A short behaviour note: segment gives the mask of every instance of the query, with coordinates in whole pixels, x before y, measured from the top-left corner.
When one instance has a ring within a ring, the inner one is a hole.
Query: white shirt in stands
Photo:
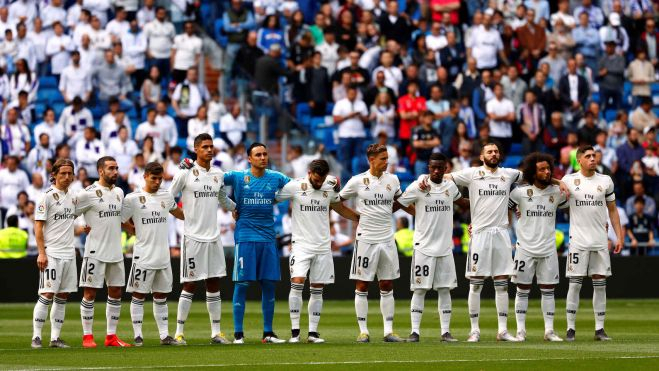
[[[7,208],[17,204],[17,197],[19,192],[27,188],[30,184],[26,172],[19,168],[12,172],[7,168],[0,170],[0,207]]]
[[[416,217],[416,224],[414,230],[414,249],[427,256],[438,257],[452,254],[453,244],[452,240],[453,224],[453,203],[462,196],[454,182],[445,180],[437,184],[428,179],[429,192],[420,189],[418,180],[411,183],[398,201],[405,207],[415,203]]]
[[[58,124],[64,127],[65,133],[68,138],[68,144],[73,148],[75,148],[77,141],[82,138],[82,134],[85,127],[90,127],[94,125],[93,117],[90,110],[83,107],[79,112],[73,112],[73,106],[67,106],[62,112]]]
[[[329,176],[319,190],[314,189],[307,177],[292,180],[277,192],[276,198],[277,202],[291,200],[292,210],[292,245],[293,251],[303,251],[311,253],[328,253],[331,249],[331,243],[329,222],[330,204],[340,202],[338,193],[333,190],[336,180],[333,176]]]
[[[171,116],[167,115],[156,115],[156,122],[160,125],[165,127],[168,133],[167,135],[169,139],[169,144],[171,148],[177,145],[178,137],[178,132],[175,121]]]
[[[363,123],[359,117],[353,117],[343,121],[338,124],[338,134],[339,138],[358,138],[365,137],[365,132]],[[361,100],[356,99],[353,103],[347,97],[336,102],[332,114],[334,116],[345,116],[354,112],[358,112],[364,116],[368,116],[368,110],[365,103]]]
[[[51,59],[51,68],[53,74],[61,74],[64,69],[69,65],[70,59],[70,52],[74,50],[74,45],[70,36],[64,34],[60,36],[54,35],[49,38],[46,45],[45,50],[46,55]]]
[[[84,258],[91,258],[108,263],[119,262],[123,262],[123,257],[121,241],[121,213],[124,194],[121,188],[114,186],[111,188],[101,186],[99,182],[96,182],[78,193],[75,202],[77,215],[83,214],[85,219],[91,230],[86,240],[85,245]]]
[[[493,114],[497,116],[504,116],[516,112],[512,101],[506,98],[502,98],[502,101],[495,98],[490,100],[486,104],[486,110],[487,114]],[[490,120],[489,124],[490,130],[490,135],[493,137],[504,138],[508,138],[512,137],[512,122],[508,121]]]
[[[398,93],[400,84],[403,80],[403,75],[401,71],[398,67],[394,66],[387,68],[380,66],[375,68],[372,74],[372,81],[376,81],[376,77],[379,71],[383,71],[385,78],[385,85],[393,90],[395,95]]]
[[[587,250],[600,250],[608,247],[607,234],[608,207],[606,202],[615,202],[614,184],[609,176],[597,173],[590,177],[585,176],[580,172],[567,175],[562,179],[570,190],[569,205],[570,226],[569,233],[571,247]]]
[[[78,166],[85,168],[90,178],[98,178],[97,161],[105,155],[105,146],[99,139],[93,139],[92,141],[88,141],[82,138],[76,143],[75,152],[75,156]]]
[[[128,33],[130,29],[130,25],[128,21],[119,21],[115,18],[108,22],[105,28],[111,36],[114,36],[120,39],[127,33]],[[124,48],[126,47],[124,44]]]
[[[74,235],[75,205],[73,203],[75,196],[71,191],[64,192],[52,186],[43,194],[37,203],[35,214],[35,221],[44,221],[44,242],[46,249],[46,254],[51,257],[63,259],[71,259],[75,258]]]
[[[229,144],[232,146],[239,144],[242,138],[242,134],[247,131],[247,125],[245,117],[242,115],[237,116],[239,117],[234,117],[231,113],[227,113],[220,118],[220,123],[219,128],[220,132],[224,132],[232,143]]]
[[[194,66],[196,56],[200,54],[202,50],[202,40],[198,37],[194,35],[190,36],[186,34],[176,35],[172,48],[176,50],[174,61],[173,68],[179,70],[186,70]]]
[[[137,127],[134,139],[138,142],[142,142],[147,136],[151,136],[153,138],[154,148],[155,152],[165,152],[165,144],[169,142],[168,134],[168,129],[156,120],[153,125],[147,121],[143,122]]]
[[[522,176],[520,170],[497,167],[494,173],[488,170],[483,166],[464,169],[450,174],[458,186],[464,186],[469,188],[470,209],[473,233],[476,233],[488,228],[508,228],[508,202],[511,185],[521,180]]]
[[[366,172],[353,176],[347,183],[340,193],[341,199],[347,199],[356,198],[356,211],[361,215],[357,229],[356,240],[371,243],[379,243],[393,240],[393,221],[392,216],[394,199],[402,194],[399,181],[395,175],[385,172],[378,178],[374,176],[367,170]]]
[[[497,52],[503,49],[503,43],[498,31],[491,27],[488,31],[483,25],[473,29],[470,37],[467,42],[466,47],[471,49],[472,56],[477,62],[477,68],[481,69],[488,68],[494,68],[497,64]]]
[[[544,189],[540,189],[532,185],[526,185],[515,188],[511,193],[509,205],[510,209],[517,206],[521,215],[516,227],[517,249],[522,250],[527,254],[534,257],[546,257],[556,253],[555,225],[557,208],[567,207],[565,195],[561,193],[559,187],[555,185],[550,185]]]
[[[121,38],[123,48],[126,61],[127,64],[133,66],[137,69],[145,69],[145,61],[147,46],[147,42],[146,38],[142,32],[133,33],[131,32],[126,32]]]
[[[61,73],[59,86],[59,90],[64,92],[67,98],[71,100],[78,95],[81,99],[86,99],[87,94],[93,90],[92,85],[91,76],[88,69],[83,68],[81,64],[77,67],[76,67],[71,64],[66,66]]]
[[[148,49],[152,56],[157,59],[167,59],[170,57],[170,53],[176,33],[174,26],[171,22],[161,22],[156,19],[145,25],[143,30],[148,42]]]
[[[110,140],[106,150],[106,154],[115,158],[119,168],[119,173],[123,176],[128,174],[135,155],[140,152],[139,148],[134,140],[128,139],[123,143],[119,137]]]
[[[180,170],[175,176],[169,191],[175,198],[180,192],[183,211],[187,215],[195,216],[184,220],[184,235],[192,240],[203,242],[217,241],[220,237],[220,233],[217,227],[217,209],[219,205],[228,210],[235,210],[235,203],[228,198],[224,186],[224,172],[214,166],[207,170],[200,166],[195,162],[191,169]]]
[[[127,195],[124,201],[122,209],[122,222],[132,219],[135,229],[136,240],[134,246],[133,263],[148,269],[162,269],[168,267],[170,263],[168,215],[170,211],[177,208],[174,198],[168,191],[160,189],[155,193],[149,193],[141,189]]]
[[[211,137],[215,137],[215,133],[213,125],[207,120],[203,121],[195,117],[188,120],[188,136],[186,140],[186,146],[189,151],[194,151],[194,138],[200,134],[204,133],[208,133]]]

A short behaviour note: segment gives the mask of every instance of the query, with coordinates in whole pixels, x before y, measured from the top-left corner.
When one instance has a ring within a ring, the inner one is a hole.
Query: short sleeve
[[[170,187],[169,191],[172,197],[176,197],[180,194],[184,187],[188,172],[188,170],[180,170],[175,175]]]
[[[475,168],[467,168],[462,170],[450,173],[456,185],[461,186],[469,186],[472,180],[473,174]]]
[[[610,177],[607,176],[607,182],[608,184],[605,193],[605,197],[607,202],[614,202],[615,200],[614,185]]]
[[[396,189],[394,196],[396,199],[396,197],[400,197],[403,193],[400,186],[400,182],[398,178],[395,175],[394,177],[395,181],[395,185]]]
[[[48,193],[44,193],[39,200],[37,204],[37,207],[35,213],[35,221],[45,221],[47,220],[48,212]]]
[[[235,184],[237,177],[237,171],[230,171],[225,173],[224,174],[224,183],[225,185],[234,187],[237,185]]]
[[[171,211],[175,210],[178,206],[174,198],[171,194],[172,193],[167,193],[166,198],[166,205],[168,206],[168,210]]]
[[[287,176],[283,174],[278,172],[278,183],[277,188],[280,189],[282,188],[292,180]]]
[[[134,210],[133,203],[134,197],[130,196],[130,197],[126,198],[123,203],[122,205],[121,218],[123,224],[133,217]]]
[[[406,207],[416,202],[417,197],[417,193],[419,189],[418,181],[415,181],[409,185],[404,192],[401,197],[397,199],[398,202],[405,207]]]
[[[75,214],[79,216],[80,215],[84,213],[92,207],[90,206],[92,206],[86,191],[84,190],[80,190],[77,194],[74,199],[75,209]]]
[[[295,187],[298,182],[296,181],[291,181],[283,187],[276,193],[275,198],[277,202],[279,202],[292,199],[295,193]]]
[[[462,198],[462,194],[461,193],[455,184],[456,183],[450,182],[449,183],[450,192],[453,196],[453,200],[454,202]]]
[[[509,210],[510,209],[514,209],[520,202],[520,187],[518,187],[513,190],[510,193],[508,205]]]
[[[359,189],[358,177],[352,177],[340,192],[339,194],[342,199],[350,199],[356,197],[358,193]]]

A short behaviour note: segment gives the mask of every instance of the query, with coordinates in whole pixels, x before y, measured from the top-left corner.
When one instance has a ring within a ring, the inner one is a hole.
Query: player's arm
[[[335,211],[340,215],[345,218],[349,220],[356,221],[358,222],[361,215],[352,209],[346,206],[341,202],[337,202],[335,203],[330,204],[330,208]]]
[[[414,203],[412,203],[405,205],[399,201],[403,195],[404,195],[402,191],[398,188],[395,195],[394,196],[394,201],[392,209],[392,212],[396,212],[397,210],[401,209],[408,213],[409,215],[414,216],[415,216],[415,207]]]
[[[188,170],[184,169],[181,169],[174,177],[174,178],[170,186],[169,191],[172,196],[172,197],[176,197],[180,194],[184,187],[187,176]]]
[[[554,178],[551,179],[551,184],[559,186],[559,188],[562,194],[564,194],[566,198],[569,197],[570,193],[569,189],[565,183],[561,180]]]
[[[236,209],[236,203],[228,197],[224,185],[220,188],[220,189],[218,193],[218,199],[220,204],[223,208],[227,210],[232,211]]]
[[[283,187],[278,191],[276,192],[275,197],[275,202],[280,202],[292,199],[294,195],[294,192],[295,182],[289,182]]]
[[[607,207],[610,219],[614,229],[617,239],[615,246],[614,253],[616,254],[620,253],[623,247],[624,240],[624,236],[620,222],[620,220],[615,202],[616,201],[607,201]]]
[[[356,197],[359,189],[358,181],[353,177],[347,182],[345,187],[340,191],[339,196],[341,201],[347,200]]]
[[[625,231],[625,234],[629,237],[631,244],[632,247],[636,247],[638,242],[634,236],[630,228]]]
[[[133,202],[134,198],[131,194],[129,197],[123,200],[125,201],[122,204],[122,209],[121,216],[122,220],[121,225],[122,229],[130,235],[135,235],[135,230],[134,225],[132,219],[134,212]]]
[[[185,220],[185,218],[184,213],[182,209],[178,207],[174,208],[176,209],[170,210],[170,214],[174,216],[176,218],[180,220]]]
[[[45,242],[43,229],[46,223],[42,220],[35,220],[34,229],[38,251],[37,265],[39,270],[42,271],[47,267],[48,261],[47,257],[46,252]]]

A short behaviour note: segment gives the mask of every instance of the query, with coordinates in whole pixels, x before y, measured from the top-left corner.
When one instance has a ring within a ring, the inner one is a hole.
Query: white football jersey
[[[41,197],[37,204],[37,208],[35,214],[35,221],[45,221],[43,231],[46,254],[51,257],[63,259],[71,259],[75,258],[74,225],[74,221],[76,217],[73,192],[63,192],[52,185]]]
[[[374,176],[367,170],[366,172],[353,176],[339,194],[342,199],[347,199],[356,198],[356,210],[360,215],[360,220],[357,229],[356,240],[371,243],[379,243],[393,240],[393,221],[392,214],[394,199],[402,194],[399,181],[395,175],[385,172],[378,178]]]
[[[181,170],[175,176],[169,191],[173,197],[177,197],[180,192],[181,196],[182,206],[185,215],[189,216],[184,219],[184,236],[199,242],[208,242],[217,241],[220,237],[220,232],[217,226],[217,211],[219,204],[229,210],[235,210],[235,203],[228,198],[224,186],[224,172],[218,168],[212,166],[208,171],[194,162],[194,166],[190,169]]]
[[[308,177],[292,180],[276,193],[277,202],[291,200],[292,210],[292,247],[294,251],[298,249],[311,253],[325,253],[331,251],[331,243],[329,223],[330,204],[340,202],[337,192],[333,191],[333,184],[337,184],[333,177],[328,177],[320,190],[314,189],[309,181]]]
[[[132,219],[135,229],[136,241],[134,245],[133,263],[148,269],[162,269],[168,267],[170,263],[168,215],[170,211],[178,208],[174,199],[169,191],[159,190],[155,193],[149,193],[143,190],[138,190],[127,195],[124,201],[122,209],[122,222]]]
[[[83,214],[87,223],[91,227],[91,231],[87,237],[85,244],[84,257],[97,259],[102,262],[110,263],[123,261],[123,257],[121,239],[121,212],[124,195],[122,188],[114,186],[111,188],[101,186],[99,182],[95,183],[83,190],[78,192],[76,200],[76,214]]]
[[[516,231],[517,241],[516,248],[533,257],[546,257],[556,253],[555,229],[556,211],[559,208],[567,205],[565,197],[560,191],[559,187],[555,185],[550,185],[544,189],[540,189],[532,185],[525,185],[516,188],[511,192],[509,206],[511,208],[518,206],[521,215],[516,227]]]
[[[427,256],[438,257],[452,254],[453,245],[452,241],[453,223],[453,202],[463,197],[454,182],[444,180],[439,185],[428,179],[429,191],[421,191],[417,180],[409,185],[398,201],[404,206],[415,204],[416,225],[414,231],[414,249]]]
[[[472,227],[474,233],[493,227],[508,228],[508,202],[510,191],[512,184],[516,183],[521,179],[522,175],[519,170],[498,167],[494,172],[489,171],[483,166],[464,169],[456,172],[451,173],[451,175],[458,186],[465,186],[469,188],[469,193],[471,220]]]
[[[607,233],[606,226],[608,218],[607,202],[615,202],[614,185],[609,176],[597,173],[589,178],[578,172],[564,176],[563,180],[570,192],[569,202],[570,229],[569,227],[570,246],[585,250],[597,250],[608,247]]]

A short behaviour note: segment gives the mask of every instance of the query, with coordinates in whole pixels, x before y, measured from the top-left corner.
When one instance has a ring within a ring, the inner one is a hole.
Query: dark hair
[[[52,170],[50,178],[50,182],[54,184],[55,182],[55,177],[59,172],[60,168],[65,166],[69,166],[72,168],[74,175],[75,173],[75,168],[74,164],[71,160],[67,159],[58,159],[54,164],[52,167]]]
[[[634,200],[634,204],[639,203],[643,204],[644,205],[645,205],[645,201],[644,197],[640,196],[636,196]]]
[[[497,147],[497,149],[500,149],[500,146],[498,142],[492,140],[484,144],[481,148],[481,154],[482,154],[485,148],[485,147],[493,145]],[[481,127],[488,127],[488,125],[484,125]]]
[[[316,159],[311,162],[309,166],[309,171],[320,176],[326,176],[329,172],[329,165],[327,161],[322,159]]]
[[[6,221],[8,227],[12,227],[17,228],[18,226],[18,216],[16,215],[11,215],[9,216],[8,216]]]
[[[530,154],[524,159],[523,164],[523,178],[527,183],[532,184],[535,182],[535,178],[537,169],[537,164],[541,162],[546,162],[550,165],[550,170],[553,174],[554,166],[554,159],[551,155],[539,152],[535,152]]]
[[[106,161],[107,162],[113,161],[116,162],[116,160],[114,157],[110,156],[102,156],[97,162],[97,169],[103,169],[105,165]]]
[[[434,152],[436,153],[432,153],[429,158],[429,161],[442,161],[446,162],[448,161],[447,157],[443,154],[439,152]]]
[[[24,90],[21,90],[18,94],[19,97],[26,97],[28,96],[28,92]]]
[[[171,147],[170,152],[171,153],[175,153],[182,154],[182,148],[178,146],[173,146],[175,147]]]
[[[590,150],[594,150],[593,146],[591,145],[583,145],[577,149],[576,155],[577,159],[581,157],[584,153]]]
[[[248,147],[247,152],[248,156],[251,156],[251,153],[253,149],[259,147],[264,147],[267,151],[267,147],[265,144],[258,142],[254,142]]]
[[[407,228],[409,228],[409,221],[406,217],[402,217],[398,219],[401,224],[402,227],[406,229]]]
[[[194,147],[196,147],[200,145],[203,141],[210,140],[212,143],[213,139],[210,134],[206,133],[202,133],[198,135],[197,135],[194,140]]]
[[[368,145],[366,153],[368,158],[376,156],[380,154],[380,153],[384,153],[387,152],[387,147],[383,145],[375,143]]]
[[[165,171],[160,163],[153,161],[155,162],[150,162],[145,166],[144,170],[144,174],[147,175],[151,174],[156,175],[160,175]]]

